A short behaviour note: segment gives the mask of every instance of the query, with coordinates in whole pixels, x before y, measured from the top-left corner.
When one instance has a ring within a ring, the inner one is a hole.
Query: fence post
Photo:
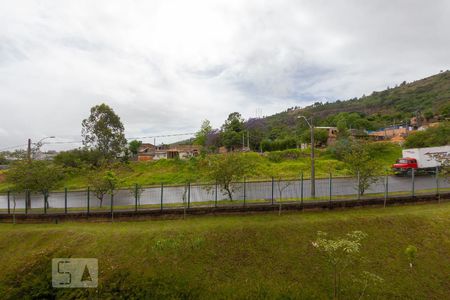
[[[111,190],[111,196],[110,200],[111,199],[110,203],[111,205],[110,210],[111,208],[111,221],[115,220],[114,219],[114,192],[115,191]]]
[[[160,205],[160,210],[163,211],[163,194],[164,186],[162,182],[161,184],[161,189],[160,196],[161,194]]]
[[[243,198],[244,203],[243,204],[244,208],[246,205],[246,180],[244,176],[243,183],[243,195],[244,193]]]
[[[29,198],[31,202],[30,191],[28,190],[26,190],[25,197],[25,214],[29,213],[28,212],[28,204]]]
[[[135,212],[137,212],[138,208],[138,185],[136,182],[135,187],[135,192],[134,190],[135,196]]]
[[[218,195],[218,184],[216,179],[215,188],[215,207],[217,207]]]
[[[64,200],[65,202],[64,201],[65,205],[65,214],[67,214],[67,189],[65,186],[64,191]]]
[[[274,202],[274,177],[272,177],[272,183],[271,198],[271,203],[273,206]]]
[[[385,180],[385,186],[384,201],[384,208],[386,207],[388,195],[388,174],[386,171]]]
[[[332,175],[330,171],[329,176],[329,205],[331,208],[332,194]]]
[[[91,214],[90,213],[90,188],[88,185],[87,190],[87,215]]]
[[[361,196],[360,183],[360,173],[358,170],[357,175],[357,200],[360,200]]]
[[[411,194],[414,199],[415,195],[415,169],[411,168],[411,193],[413,194]]]
[[[438,199],[438,203],[440,203],[440,198],[439,183],[439,169],[440,168],[436,167],[436,172],[435,170],[436,178],[436,195]]]
[[[190,197],[191,185],[189,181],[188,186],[188,208],[190,208]]]
[[[304,193],[303,189],[304,187],[304,175],[302,171],[301,176],[301,205],[302,209],[303,209]]]
[[[10,214],[10,191],[8,191],[7,194],[7,202],[8,214]]]

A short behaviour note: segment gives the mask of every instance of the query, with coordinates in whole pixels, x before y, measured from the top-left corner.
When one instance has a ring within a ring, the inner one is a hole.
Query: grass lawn
[[[336,238],[354,230],[362,230],[369,235],[363,242],[361,254],[367,259],[347,269],[342,280],[342,299],[355,299],[362,288],[351,279],[362,271],[369,271],[382,277],[384,281],[381,286],[368,288],[366,298],[390,299],[395,298],[426,299],[446,299],[450,290],[450,203],[438,204],[356,209],[335,211],[285,213],[280,216],[276,213],[239,216],[189,217],[185,220],[170,220],[114,223],[85,223],[0,225],[0,294],[3,299],[59,298],[154,299],[262,299],[326,299],[332,296],[332,279],[329,266],[324,262],[324,258],[311,244],[320,229]],[[99,288],[87,290],[77,289],[51,289],[51,259],[55,257],[91,257],[99,259]],[[413,245],[419,248],[415,265],[411,270],[404,252],[408,245]]]

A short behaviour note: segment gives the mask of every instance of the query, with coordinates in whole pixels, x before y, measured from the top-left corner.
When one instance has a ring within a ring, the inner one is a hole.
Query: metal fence
[[[142,187],[137,185],[126,188],[118,189],[104,196],[103,200],[99,199],[90,187],[83,190],[67,190],[48,193],[47,203],[43,194],[33,193],[18,193],[8,192],[0,195],[0,214],[36,214],[63,213],[67,214],[79,212],[112,211],[167,210],[177,208],[234,206],[238,205],[247,206],[258,204],[279,204],[291,202],[315,202],[338,201],[356,199],[384,199],[389,202],[389,197],[400,196],[439,195],[446,192],[450,192],[450,183],[438,175],[417,176],[412,172],[410,176],[405,177],[387,176],[372,177],[368,186],[362,191],[359,184],[362,180],[359,176],[351,177],[333,177],[331,173],[328,178],[316,179],[315,190],[315,198],[311,194],[311,183],[309,179],[303,179],[303,174],[297,179],[290,180],[271,178],[264,181],[245,181],[232,183],[228,190],[218,184],[209,184],[157,185]]]

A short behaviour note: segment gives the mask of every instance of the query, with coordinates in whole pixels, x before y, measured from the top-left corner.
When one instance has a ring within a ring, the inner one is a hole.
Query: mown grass
[[[344,211],[273,214],[262,214],[242,216],[190,217],[185,220],[174,220],[116,223],[75,223],[35,225],[0,224],[0,293],[3,299],[49,298],[74,299],[80,298],[129,299],[326,299],[331,297],[331,274],[323,256],[310,245],[319,229],[337,237],[354,230],[362,230],[369,235],[363,243],[362,254],[366,259],[348,269],[344,275],[342,299],[356,299],[360,288],[350,278],[363,270],[379,274],[385,281],[377,288],[369,288],[367,298],[391,299],[396,298],[423,299],[446,299],[450,290],[449,276],[450,272],[450,203],[441,204],[357,209]],[[99,259],[100,276],[98,289],[51,289],[51,261],[52,257],[95,257]],[[410,243],[419,249],[414,267],[410,269],[404,250]]]

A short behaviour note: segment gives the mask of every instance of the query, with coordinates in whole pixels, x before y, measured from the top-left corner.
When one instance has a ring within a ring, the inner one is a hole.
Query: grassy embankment
[[[361,288],[351,280],[351,276],[357,276],[362,271],[369,271],[382,277],[384,281],[380,287],[367,289],[367,298],[445,299],[450,292],[450,216],[450,203],[438,205],[423,205],[328,212],[291,213],[280,216],[276,214],[266,214],[242,216],[194,217],[183,220],[175,220],[117,223],[75,223],[36,225],[0,224],[0,293],[3,299],[48,298],[58,297],[69,299],[92,297],[107,298],[153,298],[157,299],[178,298],[191,298],[210,299],[214,298],[255,299],[267,298],[300,299],[323,299],[331,297],[331,272],[324,259],[311,244],[318,230],[327,232],[336,238],[354,230],[361,230],[369,235],[362,245],[362,255],[367,259],[349,268],[344,274],[342,299],[356,299]],[[51,260],[55,257],[94,257],[99,259],[100,277],[98,290],[63,289],[56,290],[51,288]],[[419,248],[414,268],[410,268],[404,252],[405,248],[410,244]]]
[[[114,170],[120,179],[120,184],[123,188],[132,186],[136,183],[143,185],[167,184],[182,184],[188,181],[193,182],[207,182],[205,171],[200,166],[200,159],[193,159],[189,160],[163,160],[148,162],[132,162],[128,165],[120,165]],[[247,178],[247,180],[269,180],[273,175],[277,178],[298,179],[302,171],[307,179],[310,173],[310,164],[309,151],[287,150],[289,151],[272,152],[265,155],[261,155],[257,153],[245,153],[241,154],[247,160],[253,164],[252,173]],[[349,175],[349,171],[346,168],[345,164],[335,158],[325,150],[319,149],[316,155],[316,176],[326,178],[331,171],[335,177]],[[401,155],[401,148],[396,145],[391,145],[387,147],[382,147],[373,153],[374,159],[379,161],[382,168],[389,168],[392,163]],[[87,171],[83,170],[72,170],[60,184],[59,189],[66,187],[70,189],[78,189],[88,187]],[[5,192],[8,188],[8,183],[0,181],[0,192]]]

